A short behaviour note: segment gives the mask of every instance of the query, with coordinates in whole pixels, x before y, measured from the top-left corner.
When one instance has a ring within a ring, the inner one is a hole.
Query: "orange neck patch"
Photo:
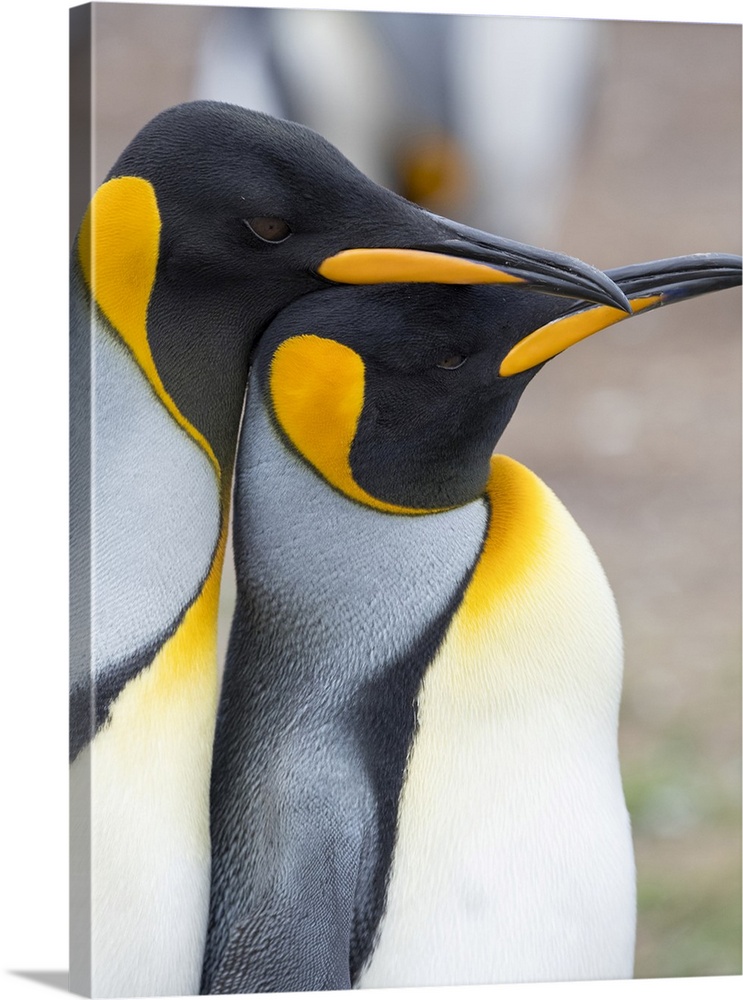
[[[536,475],[514,460],[504,455],[493,455],[486,493],[490,508],[487,532],[480,557],[458,613],[461,619],[471,625],[489,622],[503,605],[504,597],[525,585],[531,571],[543,558],[548,545],[548,534],[550,521],[549,492]]]

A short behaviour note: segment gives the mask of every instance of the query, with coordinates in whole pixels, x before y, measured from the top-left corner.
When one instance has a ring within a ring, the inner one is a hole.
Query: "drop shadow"
[[[11,974],[34,981],[51,988],[69,992],[69,972],[65,970],[8,970]]]

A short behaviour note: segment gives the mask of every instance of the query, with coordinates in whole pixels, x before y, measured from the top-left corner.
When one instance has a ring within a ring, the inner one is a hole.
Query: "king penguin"
[[[268,322],[293,300],[312,292],[324,294],[336,284],[372,284],[380,282],[505,283],[627,308],[625,295],[599,271],[570,258],[514,243],[433,216],[372,183],[320,136],[300,126],[229,105],[200,101],[167,110],[146,125],[122,154],[91,202],[73,249],[71,292],[71,794],[73,986],[98,997],[197,993],[208,911],[210,861],[208,795],[217,690],[216,624],[220,577],[226,538],[233,462],[251,349]]]
[[[551,490],[528,469],[493,450],[529,381],[550,357],[627,315],[624,311],[500,288],[443,289],[430,286],[333,291],[306,297],[276,316],[254,353],[237,465],[234,522],[238,593],[218,718],[212,782],[213,882],[202,992],[209,994],[620,978],[632,976],[635,927],[635,878],[630,826],[618,768],[617,722],[622,676],[622,643],[616,607],[603,571],[587,539]],[[740,257],[695,255],[609,271],[636,313],[741,282]]]

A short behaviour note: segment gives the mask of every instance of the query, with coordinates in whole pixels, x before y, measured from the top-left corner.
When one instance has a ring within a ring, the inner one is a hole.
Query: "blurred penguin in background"
[[[549,245],[559,228],[566,187],[590,108],[591,85],[598,71],[603,25],[589,20],[376,12],[215,8],[200,51],[193,97],[227,101],[306,124],[324,135],[368,176],[424,207],[521,241]]]

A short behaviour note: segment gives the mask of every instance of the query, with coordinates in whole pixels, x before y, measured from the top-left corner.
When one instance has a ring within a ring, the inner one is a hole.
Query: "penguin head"
[[[272,317],[298,297],[339,284],[363,285],[394,282],[487,283],[575,296],[627,309],[626,299],[614,283],[598,270],[574,259],[471,230],[430,214],[373,183],[348,162],[334,147],[308,128],[229,105],[196,101],[167,110],[148,123],[123,152],[94,198],[78,237],[74,261],[93,300],[147,372],[157,393],[210,447],[222,469],[232,462],[251,348]]]
[[[125,191],[128,179],[151,186],[162,222],[159,251],[160,265],[172,282],[182,278],[192,287],[235,284],[238,302],[251,303],[263,322],[298,295],[316,289],[321,280],[354,284],[376,284],[381,282],[510,283],[627,307],[621,292],[602,272],[570,257],[496,237],[435,216],[371,181],[320,135],[301,125],[231,105],[201,100],[165,110],[144,127],[118,159],[106,180]]]
[[[548,360],[572,344],[626,317],[624,311],[608,306],[592,306],[512,289],[475,286],[444,290],[434,285],[400,288],[384,287],[350,291],[339,289],[304,298],[280,314],[266,332],[255,356],[256,373],[268,408],[286,444],[334,488],[369,507],[391,514],[433,513],[461,505],[482,496],[490,473],[490,458],[528,383]],[[635,313],[741,282],[740,258],[723,255],[698,255],[619,269],[611,274],[630,297]]]

